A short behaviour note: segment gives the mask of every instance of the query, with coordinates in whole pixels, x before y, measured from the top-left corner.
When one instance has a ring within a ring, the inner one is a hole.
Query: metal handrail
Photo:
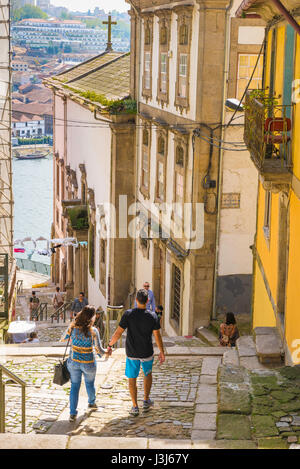
[[[117,323],[119,323],[123,314],[124,309],[124,305],[116,306],[107,305],[106,318],[106,345],[108,345],[110,338],[110,323],[111,317],[110,319],[111,313],[114,317],[114,313],[117,312]],[[122,347],[122,335],[117,343],[118,347]]]
[[[52,324],[54,319],[58,320],[57,321],[57,323],[59,323],[59,319],[61,314],[63,314],[63,320],[65,323],[66,319],[66,313],[67,309],[71,306],[72,302],[66,302],[59,308],[50,316],[51,322]]]
[[[45,310],[45,319],[47,322],[48,310],[48,303],[44,302],[42,304],[41,302],[37,309],[32,315],[32,319],[40,320],[43,321],[43,314]]]
[[[26,404],[25,397],[26,383],[20,378],[6,368],[0,364],[0,433],[5,433],[5,382],[3,382],[3,374],[5,375],[17,384],[21,385],[22,391],[21,395],[22,403],[22,420],[21,424],[22,428],[22,433],[26,433]]]

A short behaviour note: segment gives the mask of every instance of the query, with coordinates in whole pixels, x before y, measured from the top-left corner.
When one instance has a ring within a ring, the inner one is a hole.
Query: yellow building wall
[[[258,327],[276,327],[276,321],[274,313],[264,282],[260,269],[256,261],[255,267],[254,290],[253,315],[253,328]]]
[[[297,36],[295,58],[295,70],[294,77],[295,81],[294,96],[299,101],[293,107],[293,124],[292,141],[293,167],[293,171],[296,177],[300,180],[300,35],[295,35]],[[295,82],[299,79],[299,83]]]
[[[285,37],[286,27],[282,26],[277,28],[276,54],[275,67],[276,71],[275,75],[274,92],[277,98],[278,104],[282,104],[283,86],[284,70],[285,48]]]
[[[263,229],[264,225],[265,207],[265,191],[260,182],[258,197],[259,197],[258,204],[257,233],[257,240],[256,247],[261,260],[274,301],[276,302],[277,292],[278,266],[278,254],[279,214],[279,194],[272,194],[271,208],[270,238],[269,242],[266,240]]]
[[[289,251],[288,276],[286,294],[286,325],[285,332],[287,345],[291,353],[294,351],[293,343],[297,338],[300,344],[300,314],[299,307],[300,275],[300,201],[295,194],[291,191],[290,204],[290,228]]]

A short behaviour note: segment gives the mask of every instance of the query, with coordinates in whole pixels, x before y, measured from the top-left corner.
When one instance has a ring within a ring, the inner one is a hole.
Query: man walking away
[[[165,358],[160,330],[160,322],[156,313],[147,309],[148,293],[146,289],[142,289],[137,292],[136,301],[137,307],[124,313],[119,324],[108,345],[108,350],[111,355],[111,348],[120,338],[125,329],[127,329],[126,344],[126,367],[125,374],[129,381],[129,389],[133,405],[130,414],[134,416],[139,415],[139,409],[137,401],[137,386],[136,381],[140,371],[141,365],[144,373],[144,392],[143,411],[147,412],[154,403],[150,398],[150,394],[152,383],[152,369],[154,358],[154,354],[152,340],[152,332],[154,335],[155,340],[160,352],[159,357],[160,365],[164,362]]]
[[[71,320],[76,317],[76,316],[84,307],[88,305],[88,299],[84,297],[84,292],[80,292],[79,297],[74,300],[71,306],[71,316],[70,318]]]
[[[143,286],[143,288],[147,291],[148,295],[148,299],[147,308],[148,309],[154,312],[155,312],[156,308],[155,299],[154,294],[152,290],[150,290],[150,286],[149,282],[145,282]],[[134,306],[135,308],[137,307],[137,303],[135,300],[135,304]]]

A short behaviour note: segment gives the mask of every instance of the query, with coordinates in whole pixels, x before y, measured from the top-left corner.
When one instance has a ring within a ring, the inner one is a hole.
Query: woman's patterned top
[[[84,334],[80,329],[80,328],[70,325],[68,329],[64,335],[61,340],[63,341],[67,341],[71,334],[71,350],[70,357],[73,361],[81,363],[94,363],[96,359],[94,352],[94,346],[96,352],[98,356],[103,356],[101,355],[107,351],[102,347],[100,336],[98,330],[94,327],[92,327],[92,335],[90,331],[87,338]]]

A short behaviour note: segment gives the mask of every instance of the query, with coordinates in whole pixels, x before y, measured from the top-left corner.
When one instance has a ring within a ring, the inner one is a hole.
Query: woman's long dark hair
[[[92,318],[94,317],[95,313],[95,308],[91,306],[88,305],[84,307],[80,313],[78,313],[75,319],[75,327],[76,327],[80,328],[86,337],[88,337],[88,333],[91,331],[92,323]]]
[[[236,320],[234,314],[232,312],[228,312],[226,315],[226,320],[225,318],[226,325],[230,325],[230,324],[234,325],[236,324]]]

